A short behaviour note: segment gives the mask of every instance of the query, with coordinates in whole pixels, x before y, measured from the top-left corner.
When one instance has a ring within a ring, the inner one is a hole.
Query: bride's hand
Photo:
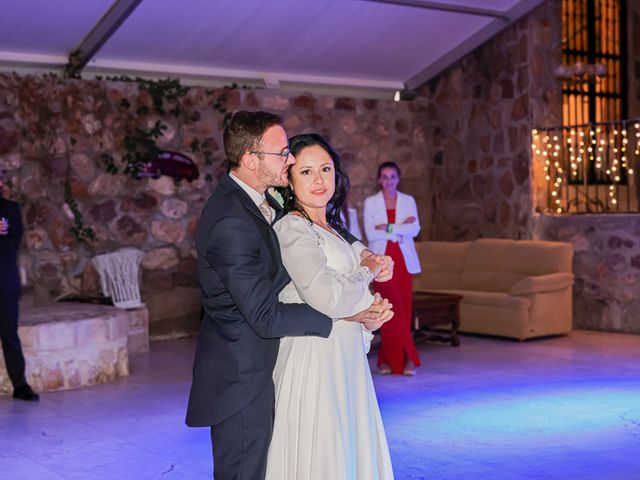
[[[380,282],[385,282],[391,279],[393,276],[394,263],[392,257],[385,255],[376,255],[375,257],[376,261],[382,265],[382,270],[380,274],[375,278],[375,281]]]
[[[384,266],[385,265],[377,260],[375,255],[371,255],[361,259],[360,265],[369,269],[373,275],[374,280],[382,271]]]
[[[385,282],[389,280],[393,277],[393,272],[394,264],[393,260],[390,256],[384,255],[375,254],[368,249],[364,249],[361,253],[361,266],[362,264],[362,260],[367,259],[365,258],[374,259],[378,263],[382,265],[382,269],[378,275],[374,277],[374,280],[378,282]]]

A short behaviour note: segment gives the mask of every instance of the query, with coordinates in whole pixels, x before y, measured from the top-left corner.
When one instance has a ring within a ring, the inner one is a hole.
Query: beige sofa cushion
[[[464,289],[495,292],[509,292],[513,285],[514,285],[524,278],[524,276],[513,274],[507,271],[465,271],[462,275],[461,287]]]
[[[461,288],[465,290],[471,290],[501,292],[508,292],[514,284],[521,280],[524,275],[511,273],[510,268],[510,254],[515,242],[511,240],[499,239],[481,239],[470,243],[461,282]]]
[[[525,277],[514,285],[509,292],[512,295],[531,295],[537,293],[552,292],[561,290],[567,288],[571,288],[574,278],[573,274],[564,272],[532,276]]]
[[[473,304],[489,306],[502,309],[519,310],[528,310],[531,305],[531,300],[526,297],[508,295],[508,293],[468,290],[442,289],[433,289],[434,292],[451,293],[457,294],[464,297],[461,303]]]
[[[423,273],[418,275],[413,276],[413,282],[412,291],[428,291],[445,288],[448,289],[456,289],[461,287],[461,273],[437,272],[429,272],[426,274],[423,266]]]
[[[454,272],[461,273],[464,269],[468,250],[471,242],[445,242],[429,241],[427,242],[416,242],[416,246],[423,268],[427,268],[433,271],[444,272]]]
[[[515,338],[523,340],[529,337],[532,329],[528,322],[529,313],[525,310],[501,309],[485,305],[462,303],[460,306],[460,331],[464,332],[503,336]]]
[[[469,246],[467,258],[461,280],[461,288],[465,289],[502,292],[508,292],[527,276],[535,276],[572,271],[572,260],[573,252],[572,245],[558,242],[534,241],[516,241],[504,239],[481,239],[474,242]]]
[[[509,252],[509,271],[525,275],[539,275],[563,272],[572,272],[573,247],[570,243],[522,240],[514,242]]]
[[[508,263],[509,252],[515,241],[504,239],[480,239],[471,243],[468,249],[464,270],[471,271],[509,271]]]
[[[463,271],[470,242],[416,242],[417,253],[421,261],[422,269],[423,273],[414,277],[414,290],[431,290],[434,288],[447,288],[451,289],[460,288],[461,284],[461,276]]]

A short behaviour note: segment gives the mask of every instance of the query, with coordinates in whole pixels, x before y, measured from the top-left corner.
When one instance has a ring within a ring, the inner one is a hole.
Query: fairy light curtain
[[[537,129],[532,132],[534,159],[544,162],[544,173],[548,188],[548,210],[559,213],[568,212],[577,213],[594,212],[635,211],[638,207],[638,192],[635,183],[630,179],[638,162],[640,133],[640,123],[634,120],[622,120],[627,118],[627,71],[625,5],[623,0],[562,0],[562,63],[554,72],[563,85],[563,125],[544,129]]]

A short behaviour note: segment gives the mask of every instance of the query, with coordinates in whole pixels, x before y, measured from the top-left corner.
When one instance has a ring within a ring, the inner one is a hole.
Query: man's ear
[[[258,169],[257,168],[256,154],[246,153],[241,157],[241,163],[244,167],[246,169],[250,171],[254,171]]]

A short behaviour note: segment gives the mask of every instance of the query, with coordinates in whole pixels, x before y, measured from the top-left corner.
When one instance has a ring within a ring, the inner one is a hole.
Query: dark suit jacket
[[[282,263],[279,244],[275,233],[252,200],[232,178],[225,174],[209,199],[196,230],[196,245],[198,256],[198,266],[204,314],[198,337],[186,421],[188,426],[209,426],[222,422],[248,405],[271,380],[279,345],[279,337],[310,335],[328,337],[332,327],[332,320],[305,304],[285,304],[278,301],[278,293],[291,281]]]
[[[17,255],[23,233],[22,219],[19,204],[9,200],[0,197],[0,218],[6,218],[9,222],[9,230],[8,235],[0,235],[0,291],[7,293],[20,293],[20,282],[17,264]]]

